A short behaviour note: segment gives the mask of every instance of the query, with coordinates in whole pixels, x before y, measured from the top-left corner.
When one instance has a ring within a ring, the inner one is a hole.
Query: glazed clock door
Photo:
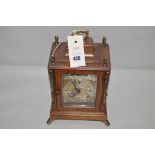
[[[101,84],[102,80],[100,80],[101,74],[102,73],[98,73],[91,71],[78,71],[72,70],[70,71],[68,70],[59,71],[61,70],[57,71],[57,76],[59,80],[56,82],[58,82],[59,90],[56,91],[60,92],[58,96],[58,107],[60,110],[75,109],[80,111],[82,107],[83,111],[99,111],[99,103],[101,100]]]
[[[61,84],[62,88],[61,92],[62,96],[62,106],[78,106],[87,107],[95,107],[96,100],[97,82],[97,76],[95,75],[84,75],[68,74],[64,74],[61,79]]]

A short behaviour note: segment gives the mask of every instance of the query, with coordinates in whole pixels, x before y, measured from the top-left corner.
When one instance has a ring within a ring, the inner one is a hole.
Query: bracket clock
[[[52,45],[49,60],[48,67],[48,71],[50,84],[52,101],[51,105],[51,109],[49,118],[47,122],[49,125],[53,121],[59,119],[91,120],[104,122],[106,126],[109,126],[110,124],[107,117],[107,101],[106,103],[108,85],[111,69],[109,46],[107,42],[105,37],[103,38],[101,43],[94,43],[92,38],[88,36],[90,35],[88,30],[84,31],[79,30],[71,32],[71,35],[82,35],[83,37],[85,58],[86,66],[80,67],[71,68],[70,66],[69,59],[68,46],[67,42],[59,42],[59,37],[55,35],[55,40]]]

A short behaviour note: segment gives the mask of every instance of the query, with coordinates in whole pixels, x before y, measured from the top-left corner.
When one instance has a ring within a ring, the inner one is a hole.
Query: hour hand
[[[78,93],[80,93],[80,89],[76,81],[72,81],[72,83],[75,89]]]

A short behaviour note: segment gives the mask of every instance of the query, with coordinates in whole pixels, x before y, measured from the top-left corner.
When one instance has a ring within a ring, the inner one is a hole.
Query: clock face
[[[65,106],[91,106],[95,107],[96,94],[97,86],[97,79],[96,75],[78,75],[65,74],[62,78],[62,104]]]

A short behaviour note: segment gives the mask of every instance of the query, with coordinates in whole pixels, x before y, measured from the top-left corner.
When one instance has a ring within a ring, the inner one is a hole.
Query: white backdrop
[[[48,59],[51,43],[54,39],[54,35],[57,34],[59,35],[61,39],[66,36],[69,32],[75,29],[90,29],[90,34],[96,42],[101,42],[102,37],[105,35],[110,46],[112,63],[112,68],[137,68],[144,69],[148,68],[150,69],[155,68],[155,60],[154,62],[155,54],[155,27],[123,27],[125,26],[119,27],[116,26],[112,27],[63,27],[39,27],[33,26],[35,27],[0,27],[0,64],[35,65],[47,65]]]

